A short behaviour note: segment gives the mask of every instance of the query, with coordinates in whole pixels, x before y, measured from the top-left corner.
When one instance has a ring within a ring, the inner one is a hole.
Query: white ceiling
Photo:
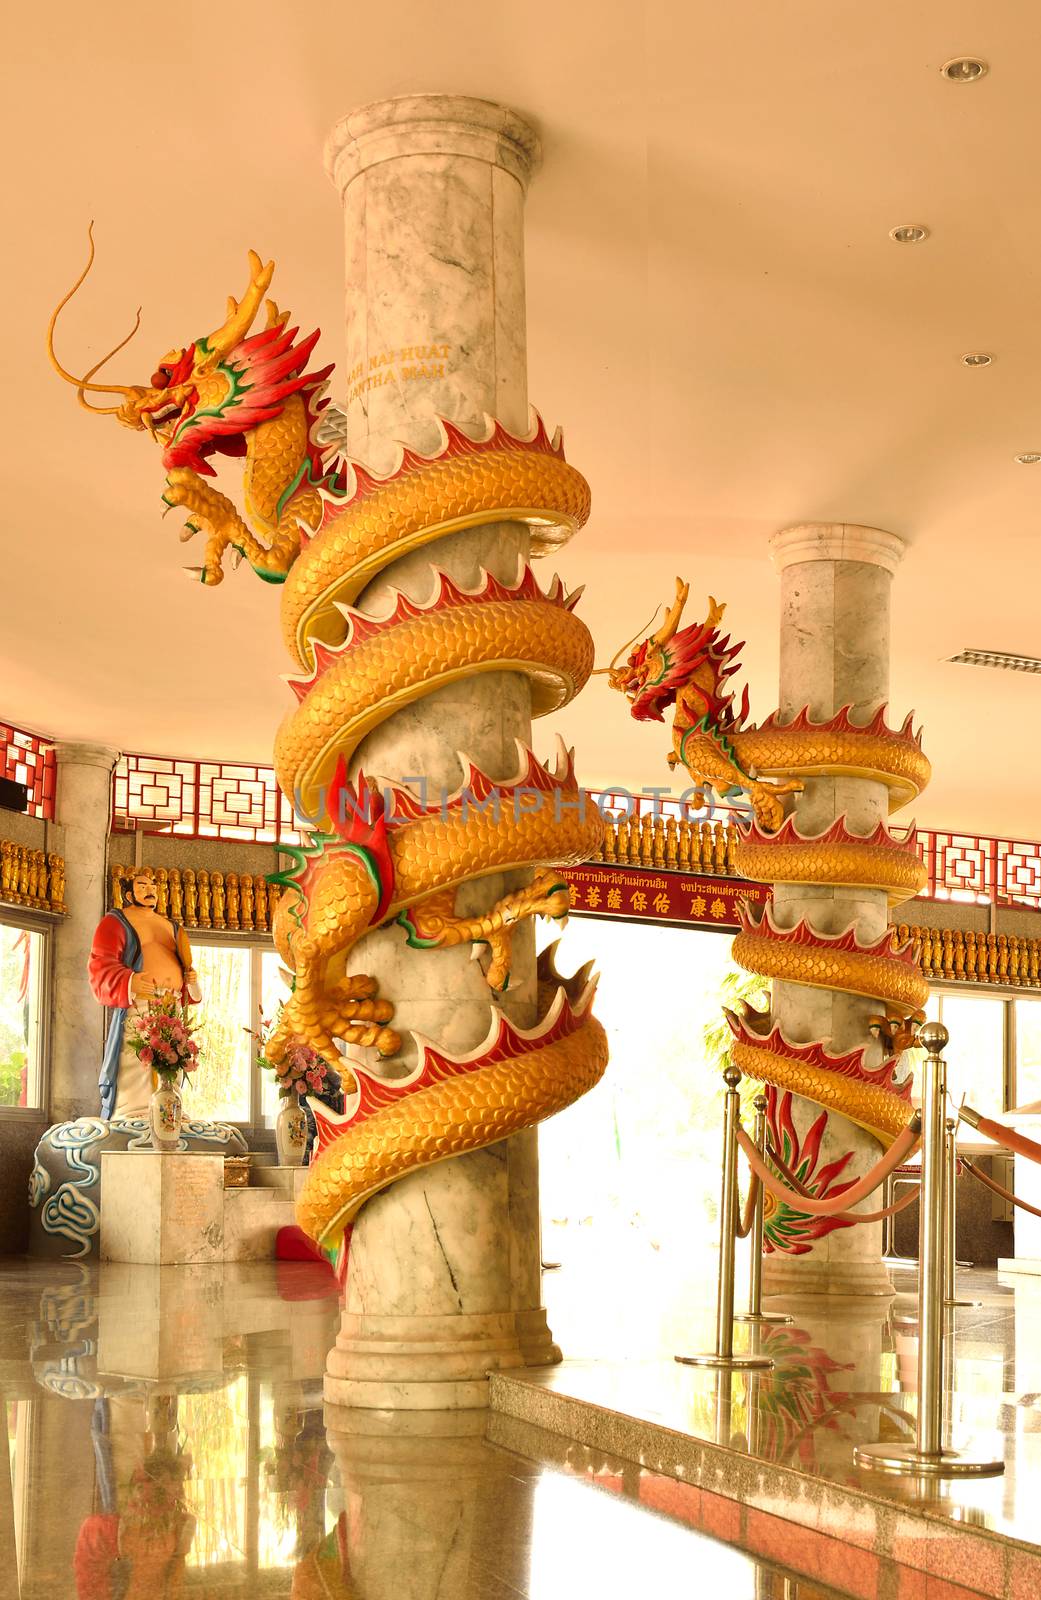
[[[275,292],[306,328],[323,327],[320,358],[342,357],[341,207],[321,165],[326,131],[349,107],[401,92],[460,91],[512,103],[540,127],[546,159],[529,195],[527,236],[530,394],[593,484],[594,518],[559,563],[567,583],[587,582],[582,609],[605,659],[668,591],[676,571],[731,604],[727,621],[744,638],[754,715],[771,710],[776,692],[777,582],[765,554],[768,534],[795,520],[870,522],[904,535],[912,545],[894,589],[893,708],[919,710],[936,773],[917,820],[1021,838],[1041,838],[1040,678],[944,664],[964,645],[1040,655],[1038,531],[1041,469],[1015,465],[1016,452],[1041,449],[1041,213],[1037,201],[1041,11],[1030,1],[865,6],[818,0],[643,5],[634,0],[566,0],[554,7],[384,0],[379,6],[230,1],[157,9],[56,0],[10,17],[1,134],[8,153],[3,628],[0,644],[0,714],[57,736],[108,740],[127,749],[265,760],[285,704],[276,594],[243,569],[212,593],[179,576],[188,555],[159,513],[163,472],[149,440],[83,414],[47,367],[42,344],[48,313],[83,261],[86,220],[96,218],[98,267],[60,334],[67,363],[82,367],[121,335],[143,301],[143,332],[112,367],[115,380],[146,381],[159,354],[212,325],[241,283],[247,245],[277,260]],[[665,731],[630,723],[618,698],[597,682],[558,721],[589,785],[667,783]],[[989,61],[989,76],[969,87],[943,81],[941,62],[969,52]],[[894,246],[890,227],[924,221],[932,236],[919,246]],[[958,360],[970,348],[994,352],[991,368],[970,372]]]

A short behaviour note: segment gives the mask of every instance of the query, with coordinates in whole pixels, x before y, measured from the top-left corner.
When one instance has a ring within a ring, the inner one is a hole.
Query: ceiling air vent
[[[973,649],[967,648],[947,659],[953,663],[994,668],[1027,673],[1041,673],[1041,659],[1003,652]]]

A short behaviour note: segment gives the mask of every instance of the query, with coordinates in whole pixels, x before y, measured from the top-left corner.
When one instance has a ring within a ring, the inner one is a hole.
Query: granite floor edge
[[[521,1422],[727,1500],[771,1511],[771,1503],[783,1497],[784,1512],[771,1512],[823,1538],[846,1540],[890,1562],[937,1575],[933,1569],[894,1549],[901,1536],[900,1520],[927,1524],[930,1531],[946,1533],[964,1549],[973,1546],[999,1550],[1004,1558],[1001,1583],[968,1591],[995,1600],[1013,1596],[1012,1566],[1021,1559],[1036,1563],[1038,1591],[1041,1595],[1041,1549],[1000,1531],[956,1522],[930,1508],[901,1503],[790,1467],[753,1459],[747,1453],[685,1434],[663,1423],[633,1417],[604,1405],[549,1389],[528,1377],[495,1373],[490,1375],[490,1411]],[[866,1505],[875,1516],[875,1536],[869,1543],[851,1536],[848,1530]],[[828,1491],[826,1505],[819,1493],[822,1486]],[[826,1526],[821,1521],[820,1511],[826,1510]]]

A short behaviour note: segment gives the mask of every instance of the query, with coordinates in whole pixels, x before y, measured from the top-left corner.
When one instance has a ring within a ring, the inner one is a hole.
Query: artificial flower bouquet
[[[320,1094],[326,1085],[330,1070],[324,1060],[316,1051],[301,1040],[295,1039],[290,1043],[282,1060],[276,1064],[266,1057],[264,1040],[271,1030],[262,1028],[257,1058],[258,1066],[274,1074],[280,1099],[302,1098],[310,1094]]]
[[[194,1030],[188,1019],[187,1009],[172,994],[157,994],[148,998],[141,1014],[128,1017],[125,1038],[141,1061],[168,1084],[187,1083],[189,1075],[195,1072],[198,1064],[198,1045],[193,1036]]]

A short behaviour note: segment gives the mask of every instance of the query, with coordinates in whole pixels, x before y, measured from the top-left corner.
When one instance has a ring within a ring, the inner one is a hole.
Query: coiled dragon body
[[[742,649],[717,629],[724,610],[712,600],[705,623],[678,631],[688,586],[677,580],[677,598],[660,629],[631,650],[624,665],[608,668],[610,685],[627,695],[637,720],[662,720],[666,707],[675,706],[671,765],[683,764],[697,784],[726,799],[747,793],[754,817],[740,831],[734,863],[739,876],[776,885],[817,885],[884,892],[891,907],[917,894],[926,880],[912,829],[900,836],[881,823],[866,836],[852,831],[843,816],[817,836],[803,834],[782,803],[811,777],[860,777],[886,786],[890,813],[911,801],[929,781],[930,767],[908,717],[899,731],[888,728],[883,706],[863,725],[854,722],[848,706],[826,721],[814,722],[806,709],[787,722],[776,712],[759,725],[749,725],[747,688],[738,707],[726,686]],[[880,1011],[871,1021],[878,1039],[841,1055],[830,1052],[827,1039],[804,1043],[789,1039],[769,1011],[726,1012],[733,1037],[733,1061],[743,1072],[781,1092],[795,1092],[839,1112],[887,1143],[911,1119],[910,1079],[897,1077],[899,1055],[910,1044],[928,994],[912,942],[900,942],[891,928],[877,940],[861,942],[854,925],[834,934],[818,932],[807,917],[788,927],[770,898],[759,910],[745,903],[731,953],[740,965],[760,976],[875,999]]]
[[[444,421],[439,449],[429,457],[402,448],[396,468],[381,478],[318,444],[329,369],[305,370],[318,334],[302,340],[270,300],[266,329],[250,332],[274,272],[251,252],[249,288],[217,331],[163,357],[148,387],[104,385],[67,373],[53,354],[54,317],[48,343],[57,370],[85,393],[118,393],[124,400],[110,412],[160,443],[167,474],[163,502],[189,513],[183,537],[205,534],[204,564],[189,571],[207,585],[220,584],[229,548],[282,591],[282,630],[294,670],[288,679],[297,701],[278,734],[274,761],[280,786],[313,831],[292,851],[272,931],[293,986],[265,1054],[277,1064],[297,1039],[339,1062],[341,1042],[395,1058],[403,1042],[391,1025],[395,1008],[370,975],[345,976],[345,965],[364,934],[395,919],[417,951],[472,942],[486,950],[489,989],[503,990],[509,982],[513,928],[531,915],[565,920],[570,894],[555,869],[595,855],[604,827],[598,812],[584,804],[570,753],[561,747],[551,768],[521,746],[514,775],[494,780],[463,758],[459,792],[432,800],[406,787],[348,778],[348,765],[362,740],[398,711],[449,683],[487,672],[520,673],[530,681],[533,716],[553,712],[581,690],[592,668],[592,641],[558,579],[543,593],[526,562],[510,583],[483,573],[465,588],[431,565],[429,595],[419,602],[396,592],[379,616],[354,607],[364,588],[393,561],[460,529],[512,521],[529,525],[531,556],[542,556],[569,539],[589,515],[589,488],[536,418],[526,437],[514,437],[489,418],[478,437]],[[595,984],[586,973],[560,980],[548,952],[539,967],[539,1016],[531,1029],[514,1026],[491,1005],[488,1037],[464,1058],[419,1039],[414,1067],[392,1079],[355,1057],[344,1070],[348,1109],[340,1119],[319,1110],[319,1151],[297,1210],[302,1226],[325,1246],[334,1246],[364,1200],[401,1176],[449,1156],[488,1145],[562,1108],[595,1084],[606,1064],[606,1038],[590,1011]],[[456,916],[454,895],[462,883],[527,868],[533,876],[479,916]],[[214,453],[245,458],[246,518],[210,481]]]

